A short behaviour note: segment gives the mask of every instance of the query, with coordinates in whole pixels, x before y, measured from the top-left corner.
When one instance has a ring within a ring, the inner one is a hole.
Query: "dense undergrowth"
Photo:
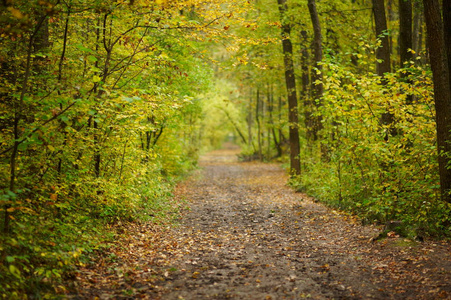
[[[432,92],[433,88],[430,71],[419,66],[411,66],[386,75],[384,85],[379,77],[370,74],[358,75],[329,60],[324,65],[326,69],[324,78],[325,92],[322,104],[317,113],[322,116],[321,142],[309,144],[304,140],[304,147],[301,155],[303,163],[303,174],[292,182],[297,189],[306,191],[329,205],[358,214],[366,222],[375,222],[385,224],[392,221],[402,222],[403,232],[411,237],[428,235],[441,236],[451,233],[451,205],[441,200],[437,161],[435,129],[435,113]],[[386,116],[390,117],[390,122],[383,121]]]
[[[104,251],[115,238],[117,226],[126,222],[144,220],[158,222],[173,215],[166,200],[178,178],[196,165],[202,109],[199,96],[209,89],[213,69],[206,64],[197,35],[201,27],[203,37],[210,34],[204,23],[215,17],[208,8],[200,7],[193,14],[183,10],[184,6],[194,9],[190,3],[82,1],[56,1],[6,2],[7,8],[0,11],[2,45],[0,49],[0,204],[2,212],[0,216],[0,299],[43,299],[66,293],[63,283],[79,265],[92,259],[92,254]],[[221,10],[211,7],[215,14],[222,14]]]
[[[22,191],[28,197],[23,200],[24,195],[10,195],[15,201],[12,230],[10,234],[1,236],[1,250],[4,262],[0,266],[0,296],[5,299],[40,299],[53,298],[67,293],[65,281],[69,280],[78,266],[88,263],[97,255],[105,252],[117,237],[117,230],[123,223],[146,221],[157,222],[166,222],[177,213],[167,200],[171,195],[172,189],[181,176],[195,166],[194,158],[168,157],[161,157],[140,166],[119,182],[97,180],[93,185],[86,184],[88,176],[78,182],[70,181],[72,186],[70,195],[64,195],[65,190],[60,186],[49,187],[48,199],[37,200],[36,196],[44,198],[43,194],[27,190]]]
[[[417,44],[407,49],[400,49],[401,34],[400,19],[404,17],[398,3],[387,8],[391,17],[387,19],[389,30],[380,35],[374,33],[375,11],[364,1],[309,1],[292,0],[278,2],[287,4],[283,13],[274,1],[264,0],[258,3],[252,16],[255,20],[251,33],[243,28],[235,30],[239,36],[251,36],[256,39],[272,38],[273,42],[241,45],[236,52],[240,63],[235,63],[233,68],[225,69],[220,75],[235,83],[228,88],[223,84],[224,105],[238,141],[243,146],[242,159],[269,161],[276,159],[284,163],[290,162],[291,173],[297,173],[296,163],[297,149],[289,146],[297,144],[295,136],[300,137],[300,175],[293,176],[291,183],[295,189],[306,192],[327,204],[359,215],[365,223],[385,224],[392,221],[402,224],[404,235],[444,237],[451,234],[451,207],[447,192],[441,189],[438,162],[451,155],[440,150],[442,157],[438,157],[437,127],[444,127],[436,122],[437,114],[435,106],[433,76],[425,40],[426,34],[418,28],[411,34],[416,34]],[[297,123],[288,120],[288,97],[296,90]],[[425,16],[420,2],[402,1],[409,4],[417,18]],[[389,58],[378,58],[378,53],[385,49],[382,42],[387,37],[391,42]],[[288,27],[292,53],[285,53],[283,43]],[[293,67],[295,84],[285,85],[291,76],[285,76]],[[389,62],[390,66],[380,73],[382,62]],[[318,17],[312,16],[312,6],[316,6]],[[289,125],[300,133],[289,132]],[[287,67],[286,62],[292,59],[293,66]]]

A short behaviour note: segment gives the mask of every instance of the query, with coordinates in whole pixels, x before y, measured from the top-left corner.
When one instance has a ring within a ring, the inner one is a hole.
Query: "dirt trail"
[[[82,299],[96,296],[100,298],[129,299],[141,298],[152,299],[399,299],[435,299],[451,297],[451,269],[450,244],[429,242],[417,243],[395,237],[371,243],[371,238],[380,233],[380,228],[360,225],[355,219],[324,207],[303,194],[295,193],[286,186],[287,178],[283,170],[275,164],[250,163],[238,163],[236,159],[236,149],[227,149],[210,153],[201,160],[202,170],[177,188],[176,199],[187,199],[190,209],[184,212],[179,225],[156,239],[153,226],[132,229],[129,256],[118,254],[119,259],[114,264],[116,272],[110,271],[112,262],[107,262],[103,272],[86,269],[84,276],[91,279],[87,283],[81,274],[79,280],[81,290],[76,298]],[[124,271],[126,263],[128,272]]]

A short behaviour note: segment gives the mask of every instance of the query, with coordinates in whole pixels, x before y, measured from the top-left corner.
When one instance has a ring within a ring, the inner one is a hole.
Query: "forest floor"
[[[386,238],[374,241],[382,229],[376,226],[362,226],[356,218],[325,207],[304,194],[296,193],[286,186],[287,176],[277,164],[237,162],[237,149],[229,148],[210,153],[200,160],[201,169],[177,187],[173,201],[174,209],[181,209],[182,213],[177,225],[131,224],[124,227],[124,233],[108,253],[101,255],[98,260],[77,271],[72,299],[305,299],[451,299],[451,243],[428,240],[420,242],[405,239],[392,233]]]

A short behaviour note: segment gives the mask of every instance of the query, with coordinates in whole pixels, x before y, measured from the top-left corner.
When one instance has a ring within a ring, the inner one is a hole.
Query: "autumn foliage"
[[[281,17],[276,0],[248,1],[157,0],[77,1],[6,1],[0,3],[0,112],[0,204],[1,208],[0,267],[0,296],[6,298],[45,297],[66,292],[61,282],[70,277],[72,270],[108,246],[119,223],[140,219],[155,222],[166,217],[167,200],[178,177],[195,166],[200,150],[219,145],[228,138],[242,146],[241,159],[277,160],[283,164],[289,161],[290,136],[296,131],[300,142],[299,153],[291,157],[300,161],[300,171],[291,180],[292,187],[306,192],[335,207],[354,212],[367,222],[401,221],[411,237],[421,234],[441,235],[450,233],[450,205],[440,188],[433,81],[426,50],[422,6],[413,3],[414,33],[409,61],[401,63],[397,46],[399,13],[396,6],[390,8],[388,20],[389,30],[378,37],[374,34],[371,22],[373,13],[369,1],[321,1],[316,4],[323,40],[315,49],[321,56],[312,54],[314,35],[306,1],[289,0]],[[296,118],[289,118],[283,59],[292,58],[299,105]],[[376,53],[387,38],[391,44],[393,72],[378,76]],[[289,23],[291,31],[283,32],[294,47],[291,55],[282,52],[281,29]],[[449,153],[442,153],[441,161],[449,160]]]
[[[2,298],[21,298],[25,295],[41,298],[49,294],[64,292],[61,281],[90,253],[100,250],[112,236],[112,227],[119,222],[138,219],[155,219],[164,212],[164,198],[169,195],[175,178],[195,165],[199,143],[199,130],[201,111],[198,95],[208,88],[212,70],[205,63],[202,41],[219,37],[217,31],[225,31],[215,23],[231,11],[216,0],[207,5],[199,1],[77,1],[3,1],[0,15],[2,45],[0,49],[1,74],[0,163],[2,222],[0,276],[0,294]]]
[[[254,30],[239,29],[238,34],[260,39],[262,43],[241,45],[235,54],[245,60],[224,76],[236,79],[236,88],[243,96],[227,104],[232,113],[238,107],[242,114],[241,132],[246,132],[243,157],[269,160],[280,157],[284,163],[288,160],[290,138],[288,136],[288,97],[284,82],[284,67],[280,35],[287,23],[291,26],[292,53],[299,98],[299,116],[300,148],[301,173],[290,181],[296,189],[309,193],[332,206],[357,213],[364,222],[386,223],[392,221],[402,222],[406,233],[412,237],[425,234],[440,235],[449,233],[450,215],[449,192],[441,190],[438,151],[443,162],[450,155],[437,148],[437,129],[433,79],[428,59],[423,9],[418,2],[405,1],[412,13],[403,19],[410,17],[410,46],[398,45],[401,11],[396,4],[387,8],[387,29],[378,37],[370,21],[376,12],[368,1],[355,1],[352,5],[346,1],[323,1],[316,3],[321,32],[311,23],[307,1],[287,1],[287,9],[283,15],[278,13],[277,1],[259,1],[251,18],[256,20]],[[383,62],[378,55],[385,43],[389,41],[387,73],[378,71]],[[270,43],[262,42],[269,38],[274,40]],[[318,36],[322,39],[318,49]]]

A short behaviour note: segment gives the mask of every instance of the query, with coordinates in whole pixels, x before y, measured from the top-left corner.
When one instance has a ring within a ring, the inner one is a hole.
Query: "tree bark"
[[[311,21],[313,26],[314,34],[313,44],[314,54],[314,67],[319,71],[313,71],[312,82],[314,86],[314,98],[318,99],[322,97],[324,88],[322,82],[322,67],[320,63],[322,61],[323,55],[322,42],[323,40],[320,23],[316,7],[316,3],[315,0],[308,0],[308,5]],[[317,81],[321,81],[321,83],[317,83]]]
[[[385,73],[391,72],[390,57],[390,53],[389,40],[387,34],[387,29],[388,31],[385,9],[384,0],[372,0],[373,6],[373,12],[375,20],[375,29],[377,38],[381,40],[381,45],[376,51],[376,58],[379,60],[376,64],[377,74],[382,77],[383,77]]]
[[[388,31],[385,9],[384,0],[372,0],[373,6],[373,13],[375,21],[375,29],[377,38],[381,41],[381,45],[377,48],[376,53],[377,62],[376,63],[376,69],[377,73],[382,79],[382,84],[385,84],[384,74],[391,72],[391,66],[390,51]],[[396,136],[396,130],[393,126],[394,121],[394,115],[388,110],[382,114],[381,119],[381,123],[389,126],[389,130],[386,133],[384,138],[387,142],[389,138],[389,133]],[[389,106],[388,102],[386,106]]]
[[[400,67],[403,68],[405,64],[412,60],[413,57],[411,49],[413,48],[412,39],[413,41],[412,22],[412,4],[411,0],[399,0],[399,47]],[[413,95],[409,93],[406,97],[406,103],[410,105],[413,101]],[[402,78],[407,78],[410,74],[404,71],[401,75]],[[407,82],[410,84],[412,83],[409,79]]]
[[[309,58],[309,53],[307,45],[308,38],[306,30],[302,30],[300,34],[301,46],[301,54],[300,52],[301,60],[301,66],[302,70],[301,81],[302,87],[301,96],[305,97],[309,97],[309,85],[310,81],[309,72],[309,68],[308,64]]]
[[[395,0],[384,0],[385,5],[384,6],[386,14],[387,24],[387,29],[391,27],[397,19],[397,16],[395,10],[394,3],[398,1]],[[396,69],[396,65],[395,63],[396,59],[393,59],[393,54],[395,50],[400,50],[393,47],[393,36],[394,35],[391,34],[387,35],[387,36],[389,48],[389,52],[391,57],[390,61],[391,63],[391,69]]]
[[[279,135],[279,141],[277,138],[273,113],[274,111],[274,97],[272,87],[269,89],[268,98],[269,103],[268,108],[269,122],[270,126],[274,144],[277,151],[277,156],[275,157],[281,157],[282,155],[281,139]]]
[[[447,54],[448,67],[448,71],[450,82],[450,89],[451,87],[451,1],[447,0],[444,0],[443,3],[442,9],[443,17],[444,38],[445,46],[444,48]]]
[[[322,82],[322,67],[321,63],[323,56],[323,51],[322,46],[323,40],[320,23],[316,7],[316,3],[315,0],[308,0],[308,7],[311,20],[313,26],[314,36],[313,42],[314,58],[312,77],[313,104],[317,107],[320,106],[321,97],[323,96],[324,88]],[[322,129],[321,116],[316,116],[318,117],[313,117],[313,126],[312,130],[313,136],[313,140],[318,140],[318,132]]]
[[[402,68],[404,64],[412,59],[412,53],[409,49],[413,49],[412,40],[412,4],[411,0],[399,0],[399,23],[400,21],[399,30],[399,37],[400,65]]]
[[[300,34],[301,48],[300,56],[302,73],[301,74],[301,84],[302,88],[301,93],[301,97],[303,105],[304,121],[305,126],[306,130],[307,140],[309,141],[314,140],[314,124],[312,114],[313,114],[312,109],[313,105],[312,96],[310,90],[310,85],[309,62],[310,57],[309,55],[308,40],[307,31],[302,30]]]
[[[258,152],[258,156],[260,161],[263,161],[263,155],[262,136],[262,126],[260,118],[261,104],[260,94],[260,90],[261,89],[257,88],[256,95],[256,102],[255,117],[257,125],[257,132]]]
[[[423,10],[422,10],[420,2],[414,1],[413,25],[412,48],[415,52],[414,56],[416,57],[419,54],[422,49],[422,32],[423,14]]]
[[[254,120],[253,119],[253,102],[252,95],[250,95],[249,98],[248,113],[247,118],[248,136],[248,140],[247,144],[250,146],[252,146],[254,153],[255,154],[257,150],[256,149],[254,145],[253,138],[253,130],[252,132]]]
[[[280,15],[282,26],[282,43],[284,60],[285,74],[285,78],[288,98],[289,118],[289,129],[290,151],[290,175],[295,176],[301,174],[300,163],[300,145],[298,127],[298,108],[296,88],[296,83],[294,71],[293,54],[293,47],[290,39],[291,29],[291,25],[286,16],[287,7],[286,0],[278,0]]]
[[[423,0],[425,17],[427,29],[427,43],[429,48],[431,69],[433,73],[434,91],[434,97],[436,113],[437,140],[439,169],[442,200],[451,203],[451,168],[447,167],[451,162],[449,155],[451,152],[451,89],[448,57],[444,35],[448,29],[444,29],[440,13],[440,5],[438,0]],[[449,6],[447,3],[444,8],[444,13],[449,11]]]

